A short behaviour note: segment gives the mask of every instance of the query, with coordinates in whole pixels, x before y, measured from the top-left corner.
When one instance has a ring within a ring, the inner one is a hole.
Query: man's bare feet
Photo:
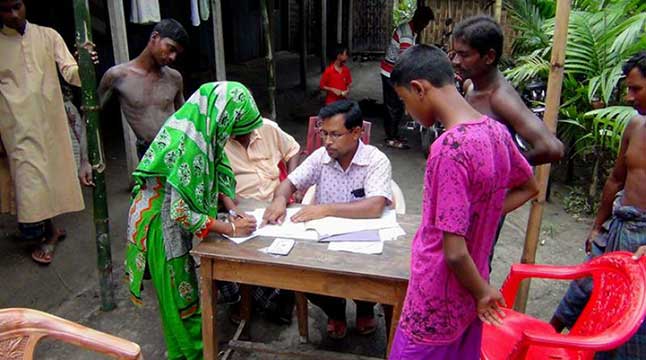
[[[50,264],[53,259],[54,252],[58,243],[66,237],[66,233],[64,229],[56,229],[51,237],[38,246],[32,253],[32,259],[37,262],[43,264]]]

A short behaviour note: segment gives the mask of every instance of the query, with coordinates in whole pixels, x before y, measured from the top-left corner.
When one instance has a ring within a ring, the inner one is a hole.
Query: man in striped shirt
[[[384,125],[386,136],[386,146],[401,149],[408,149],[405,139],[399,138],[399,125],[404,112],[404,106],[395,92],[390,80],[390,75],[399,56],[402,52],[416,43],[416,39],[419,34],[434,18],[432,10],[427,6],[421,6],[415,12],[411,21],[400,25],[394,31],[389,45],[385,52],[385,56],[381,63],[381,73],[384,105],[386,106],[387,111],[384,117]]]

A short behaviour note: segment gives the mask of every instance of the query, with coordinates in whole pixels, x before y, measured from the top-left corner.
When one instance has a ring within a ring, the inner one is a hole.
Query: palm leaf
[[[584,115],[593,119],[594,130],[591,134],[594,138],[595,142],[603,148],[611,150],[615,153],[619,151],[622,136],[626,126],[632,118],[637,114],[634,108],[626,106],[613,106],[605,108],[589,111]]]

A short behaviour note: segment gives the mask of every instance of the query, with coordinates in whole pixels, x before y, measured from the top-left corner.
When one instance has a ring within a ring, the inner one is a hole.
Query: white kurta
[[[6,27],[0,29],[0,48],[2,52],[0,59],[0,135],[7,153],[16,193],[16,204],[19,222],[30,223],[42,221],[64,213],[83,210],[84,205],[71,146],[69,129],[56,67],[67,82],[80,87],[78,66],[60,35],[53,29],[28,23],[24,35]]]

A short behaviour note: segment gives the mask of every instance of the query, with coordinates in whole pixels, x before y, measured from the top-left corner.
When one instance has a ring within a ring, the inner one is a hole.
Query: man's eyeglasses
[[[347,131],[343,133],[338,133],[334,132],[330,133],[324,130],[319,130],[319,135],[322,140],[325,141],[328,137],[334,142],[345,135],[352,133],[350,132],[352,131]]]

